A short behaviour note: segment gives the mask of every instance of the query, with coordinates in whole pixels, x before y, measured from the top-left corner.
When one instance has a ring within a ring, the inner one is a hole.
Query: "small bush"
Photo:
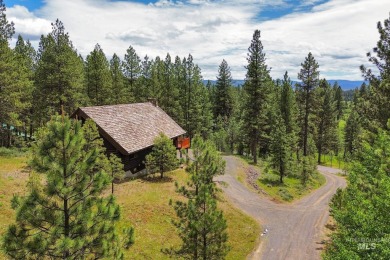
[[[5,157],[20,157],[25,155],[27,151],[27,149],[8,148],[5,147],[0,147],[0,156]]]
[[[280,188],[278,192],[278,193],[281,197],[281,198],[286,201],[290,201],[294,198],[293,197],[288,190],[284,188]]]
[[[265,183],[272,184],[281,182],[280,181],[280,176],[271,172],[269,172],[265,174],[264,175],[261,179],[262,182]]]

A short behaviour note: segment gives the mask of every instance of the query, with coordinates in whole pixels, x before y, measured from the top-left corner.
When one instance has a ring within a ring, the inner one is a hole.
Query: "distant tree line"
[[[27,141],[35,135],[37,129],[45,124],[53,114],[65,112],[70,115],[78,106],[92,106],[139,102],[145,102],[152,99],[187,131],[188,135],[192,137],[197,134],[204,138],[213,140],[220,151],[228,151],[252,156],[255,163],[261,157],[270,159],[274,168],[281,174],[280,182],[289,171],[300,173],[304,184],[315,169],[315,162],[321,163],[321,155],[332,153],[338,155],[342,143],[337,130],[338,122],[341,118],[344,105],[341,88],[337,84],[330,86],[325,79],[319,78],[319,66],[312,54],[308,54],[298,75],[299,83],[293,86],[286,71],[283,80],[273,80],[267,67],[259,30],[255,31],[248,50],[246,79],[243,87],[233,87],[230,69],[227,61],[223,60],[219,68],[216,84],[204,84],[200,69],[194,62],[191,54],[184,58],[176,57],[172,59],[169,53],[163,58],[158,57],[151,59],[146,55],[142,60],[131,45],[122,59],[116,54],[109,60],[99,44],[84,58],[77,52],[62,22],[58,20],[52,24],[52,31],[47,35],[41,35],[38,51],[34,49],[29,41],[19,36],[14,49],[10,47],[8,42],[14,33],[13,24],[6,21],[4,8],[2,22],[1,54],[0,69],[1,78],[0,105],[0,145],[9,147],[19,145],[21,140]],[[19,133],[23,138],[16,138],[14,133]]]

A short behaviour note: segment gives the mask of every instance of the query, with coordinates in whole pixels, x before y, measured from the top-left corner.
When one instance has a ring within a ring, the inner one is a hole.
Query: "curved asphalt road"
[[[328,204],[332,196],[339,187],[345,187],[346,183],[344,178],[335,175],[339,170],[327,167],[318,166],[318,170],[324,175],[327,181],[325,185],[296,202],[289,204],[279,204],[271,201],[267,198],[251,191],[236,179],[237,170],[247,167],[237,158],[233,156],[226,156],[226,170],[225,175],[216,177],[216,180],[225,182],[229,185],[223,185],[222,189],[236,206],[257,220],[268,232],[261,237],[261,242],[258,248],[248,257],[249,259],[282,260],[288,259],[297,260],[311,260],[320,259],[320,255],[322,246],[321,241],[321,231],[327,221],[329,214],[329,209]]]

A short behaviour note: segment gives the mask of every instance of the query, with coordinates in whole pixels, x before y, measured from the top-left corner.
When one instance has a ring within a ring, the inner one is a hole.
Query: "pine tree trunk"
[[[280,170],[279,168],[280,174],[280,183],[283,184],[284,169],[283,165],[282,164],[282,158],[280,161]]]
[[[309,94],[307,90],[306,99],[305,110],[304,127],[304,131],[303,148],[303,155],[306,156],[308,155],[307,151],[308,133],[308,126],[309,108],[308,100],[309,98]]]
[[[114,194],[114,173],[112,170],[112,194]]]
[[[253,142],[252,147],[252,151],[254,164],[257,164],[257,149],[256,144],[257,143]]]
[[[322,145],[320,142],[318,150],[318,164],[321,164],[321,160],[322,150]]]
[[[7,126],[7,142],[6,146],[7,148],[11,147],[12,143],[12,140],[11,127],[8,123]]]

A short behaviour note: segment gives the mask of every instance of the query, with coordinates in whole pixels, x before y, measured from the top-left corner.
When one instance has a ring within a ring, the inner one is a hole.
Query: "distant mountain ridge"
[[[328,82],[332,85],[336,82],[340,85],[343,90],[345,91],[357,88],[361,86],[365,81],[360,81],[342,80],[328,80]],[[244,84],[245,80],[232,80],[233,85],[236,86],[241,86]],[[209,81],[213,84],[217,83],[216,82],[216,80],[211,80]],[[204,80],[204,84],[208,84],[207,83],[209,80]],[[293,81],[293,84],[297,83],[297,81]]]

